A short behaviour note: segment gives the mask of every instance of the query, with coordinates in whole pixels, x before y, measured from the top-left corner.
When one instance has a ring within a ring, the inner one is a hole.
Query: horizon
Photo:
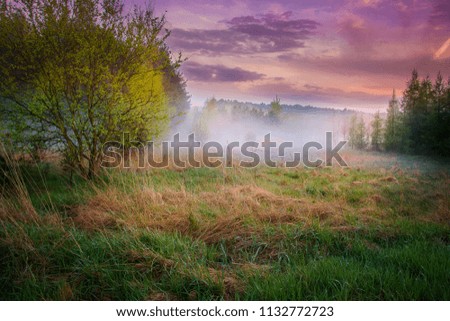
[[[325,106],[321,107],[308,104],[292,103],[287,103],[281,102],[281,107],[287,107],[294,108],[292,107],[311,108],[329,112],[335,111],[346,112],[364,113],[369,114],[374,114],[378,112],[382,115],[387,114],[387,106],[379,109],[358,108],[346,107],[329,107]],[[191,103],[190,110],[201,109],[205,108],[206,103],[211,99],[215,99],[219,102],[223,101],[226,103],[231,103],[236,102],[240,104],[250,104],[256,106],[264,105],[266,108],[270,108],[271,101],[266,102],[260,101],[247,101],[235,99],[228,99],[220,97],[210,97],[205,99],[202,103],[196,104],[195,105]],[[401,103],[401,97],[397,96],[397,100]]]
[[[172,32],[167,42],[174,53],[180,52],[188,59],[182,66],[181,70],[187,81],[187,86],[193,105],[202,105],[207,98],[216,97],[233,100],[269,103],[277,95],[286,104],[310,105],[325,108],[366,110],[370,112],[385,110],[394,88],[400,97],[413,70],[417,69],[420,76],[430,76],[433,80],[440,71],[446,80],[450,75],[450,3],[444,0],[418,1],[414,0],[390,2],[383,0],[333,1],[324,0],[295,3],[288,1],[231,1],[226,4],[218,4],[213,1],[202,2],[169,0],[150,2],[158,16],[166,13],[168,29]],[[127,1],[127,6],[146,4],[146,0]]]

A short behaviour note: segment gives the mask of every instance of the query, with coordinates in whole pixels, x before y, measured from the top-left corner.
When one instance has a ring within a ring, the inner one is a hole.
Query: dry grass
[[[436,208],[432,215],[431,214],[430,220],[443,224],[450,225],[450,195],[449,191],[444,189],[443,191],[436,191],[433,196],[436,202]],[[450,179],[446,177],[444,186],[450,187]]]
[[[370,225],[378,225],[396,219],[397,215],[406,215],[441,224],[449,222],[449,200],[448,193],[442,192],[435,205],[435,209],[425,213],[412,209],[404,192],[416,194],[418,200],[429,197],[418,190],[427,190],[417,182],[424,182],[420,173],[405,173],[399,166],[395,165],[388,168],[379,168],[374,170],[337,168],[308,170],[306,178],[300,180],[303,174],[300,169],[296,174],[284,169],[269,171],[262,169],[254,170],[254,175],[243,168],[217,169],[222,172],[223,180],[205,191],[200,189],[186,190],[186,182],[185,173],[177,174],[185,180],[178,185],[164,185],[160,186],[138,183],[131,191],[125,192],[119,188],[110,186],[105,190],[99,190],[83,205],[72,208],[72,219],[76,226],[88,230],[144,228],[158,231],[175,232],[203,241],[207,244],[214,244],[224,240],[233,242],[234,247],[247,247],[246,241],[254,235],[260,235],[267,226],[280,225],[300,225],[307,227],[316,224],[329,227],[334,230],[354,230],[357,224]],[[400,197],[399,201],[392,200],[386,189],[400,190],[391,194]],[[248,183],[236,183],[235,178],[241,176],[248,177]],[[355,161],[365,164],[373,160],[359,156]],[[304,194],[308,183],[313,184],[312,195]],[[300,196],[288,196],[291,191],[299,191]],[[396,156],[384,156],[390,161],[394,162]],[[374,163],[380,156],[372,155]],[[292,179],[286,178],[287,173],[291,173]],[[264,184],[270,186],[271,190],[261,186]],[[330,183],[323,186],[323,180]],[[358,157],[351,153],[350,157]],[[186,177],[193,174],[189,172]]]
[[[189,193],[184,190],[176,191],[168,189],[160,192],[148,187],[129,193],[123,192],[116,188],[110,188],[105,191],[100,191],[85,205],[79,206],[73,209],[73,222],[79,227],[90,230],[94,230],[106,228],[131,227],[147,228],[172,232],[178,232],[198,238],[208,243],[213,243],[222,239],[231,239],[237,236],[247,236],[255,233],[260,226],[251,222],[270,223],[274,224],[285,223],[297,223],[302,222],[307,224],[317,219],[324,223],[336,226],[345,223],[342,216],[343,204],[324,202],[311,203],[305,200],[277,195],[257,186],[251,185],[218,187],[217,192],[209,192]],[[216,213],[213,218],[201,214],[201,207],[214,209]]]
[[[38,220],[38,216],[32,203],[22,175],[21,175],[17,160],[5,149],[4,145],[0,143],[0,157],[5,163],[5,167],[0,169],[0,177],[2,180],[2,184],[7,185],[6,189],[3,185],[0,191],[0,220],[5,221],[20,221],[29,222]]]
[[[33,206],[28,202],[17,202],[8,198],[0,197],[0,222],[10,222],[37,223],[40,219],[35,210]]]

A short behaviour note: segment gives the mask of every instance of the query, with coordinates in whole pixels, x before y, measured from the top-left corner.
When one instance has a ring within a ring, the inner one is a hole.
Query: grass
[[[352,156],[358,167],[342,168],[302,168],[212,169],[204,168],[183,170],[109,171],[93,183],[77,178],[71,185],[57,166],[51,164],[23,165],[16,169],[22,183],[5,186],[0,208],[0,299],[9,300],[450,300],[450,204],[448,168],[438,161],[414,158],[397,160],[393,155],[364,154]],[[17,194],[18,184],[22,192]]]

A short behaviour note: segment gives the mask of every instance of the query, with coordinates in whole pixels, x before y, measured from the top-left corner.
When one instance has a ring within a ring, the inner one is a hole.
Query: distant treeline
[[[401,101],[398,100],[394,92],[389,104],[386,118],[384,122],[379,113],[376,114],[371,123],[370,136],[363,120],[354,115],[351,120],[349,132],[349,143],[351,147],[358,149],[364,149],[369,147],[376,150],[382,150],[405,153],[441,156],[450,156],[450,78],[446,83],[439,72],[434,82],[428,77],[420,79],[417,70],[414,70],[405,90]]]
[[[216,105],[218,110],[230,110],[237,113],[246,114],[259,117],[268,116],[275,106],[280,106],[280,112],[293,113],[353,113],[353,111],[347,109],[341,110],[330,108],[317,107],[309,105],[305,105],[295,104],[296,105],[281,104],[280,99],[276,98],[269,104],[263,103],[258,104],[250,102],[242,102],[235,100],[226,100],[224,99],[216,100],[213,98],[207,101],[206,106],[210,101],[214,101]]]

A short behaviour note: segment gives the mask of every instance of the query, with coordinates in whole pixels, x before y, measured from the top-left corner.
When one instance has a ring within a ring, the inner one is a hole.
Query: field
[[[366,153],[346,155],[351,166],[345,168],[223,168],[132,170],[126,171],[108,170],[93,182],[76,177],[72,184],[58,166],[52,163],[31,164],[22,162],[9,171],[13,181],[4,183],[0,207],[0,300],[17,300],[450,300],[450,182],[448,162],[423,158]]]

